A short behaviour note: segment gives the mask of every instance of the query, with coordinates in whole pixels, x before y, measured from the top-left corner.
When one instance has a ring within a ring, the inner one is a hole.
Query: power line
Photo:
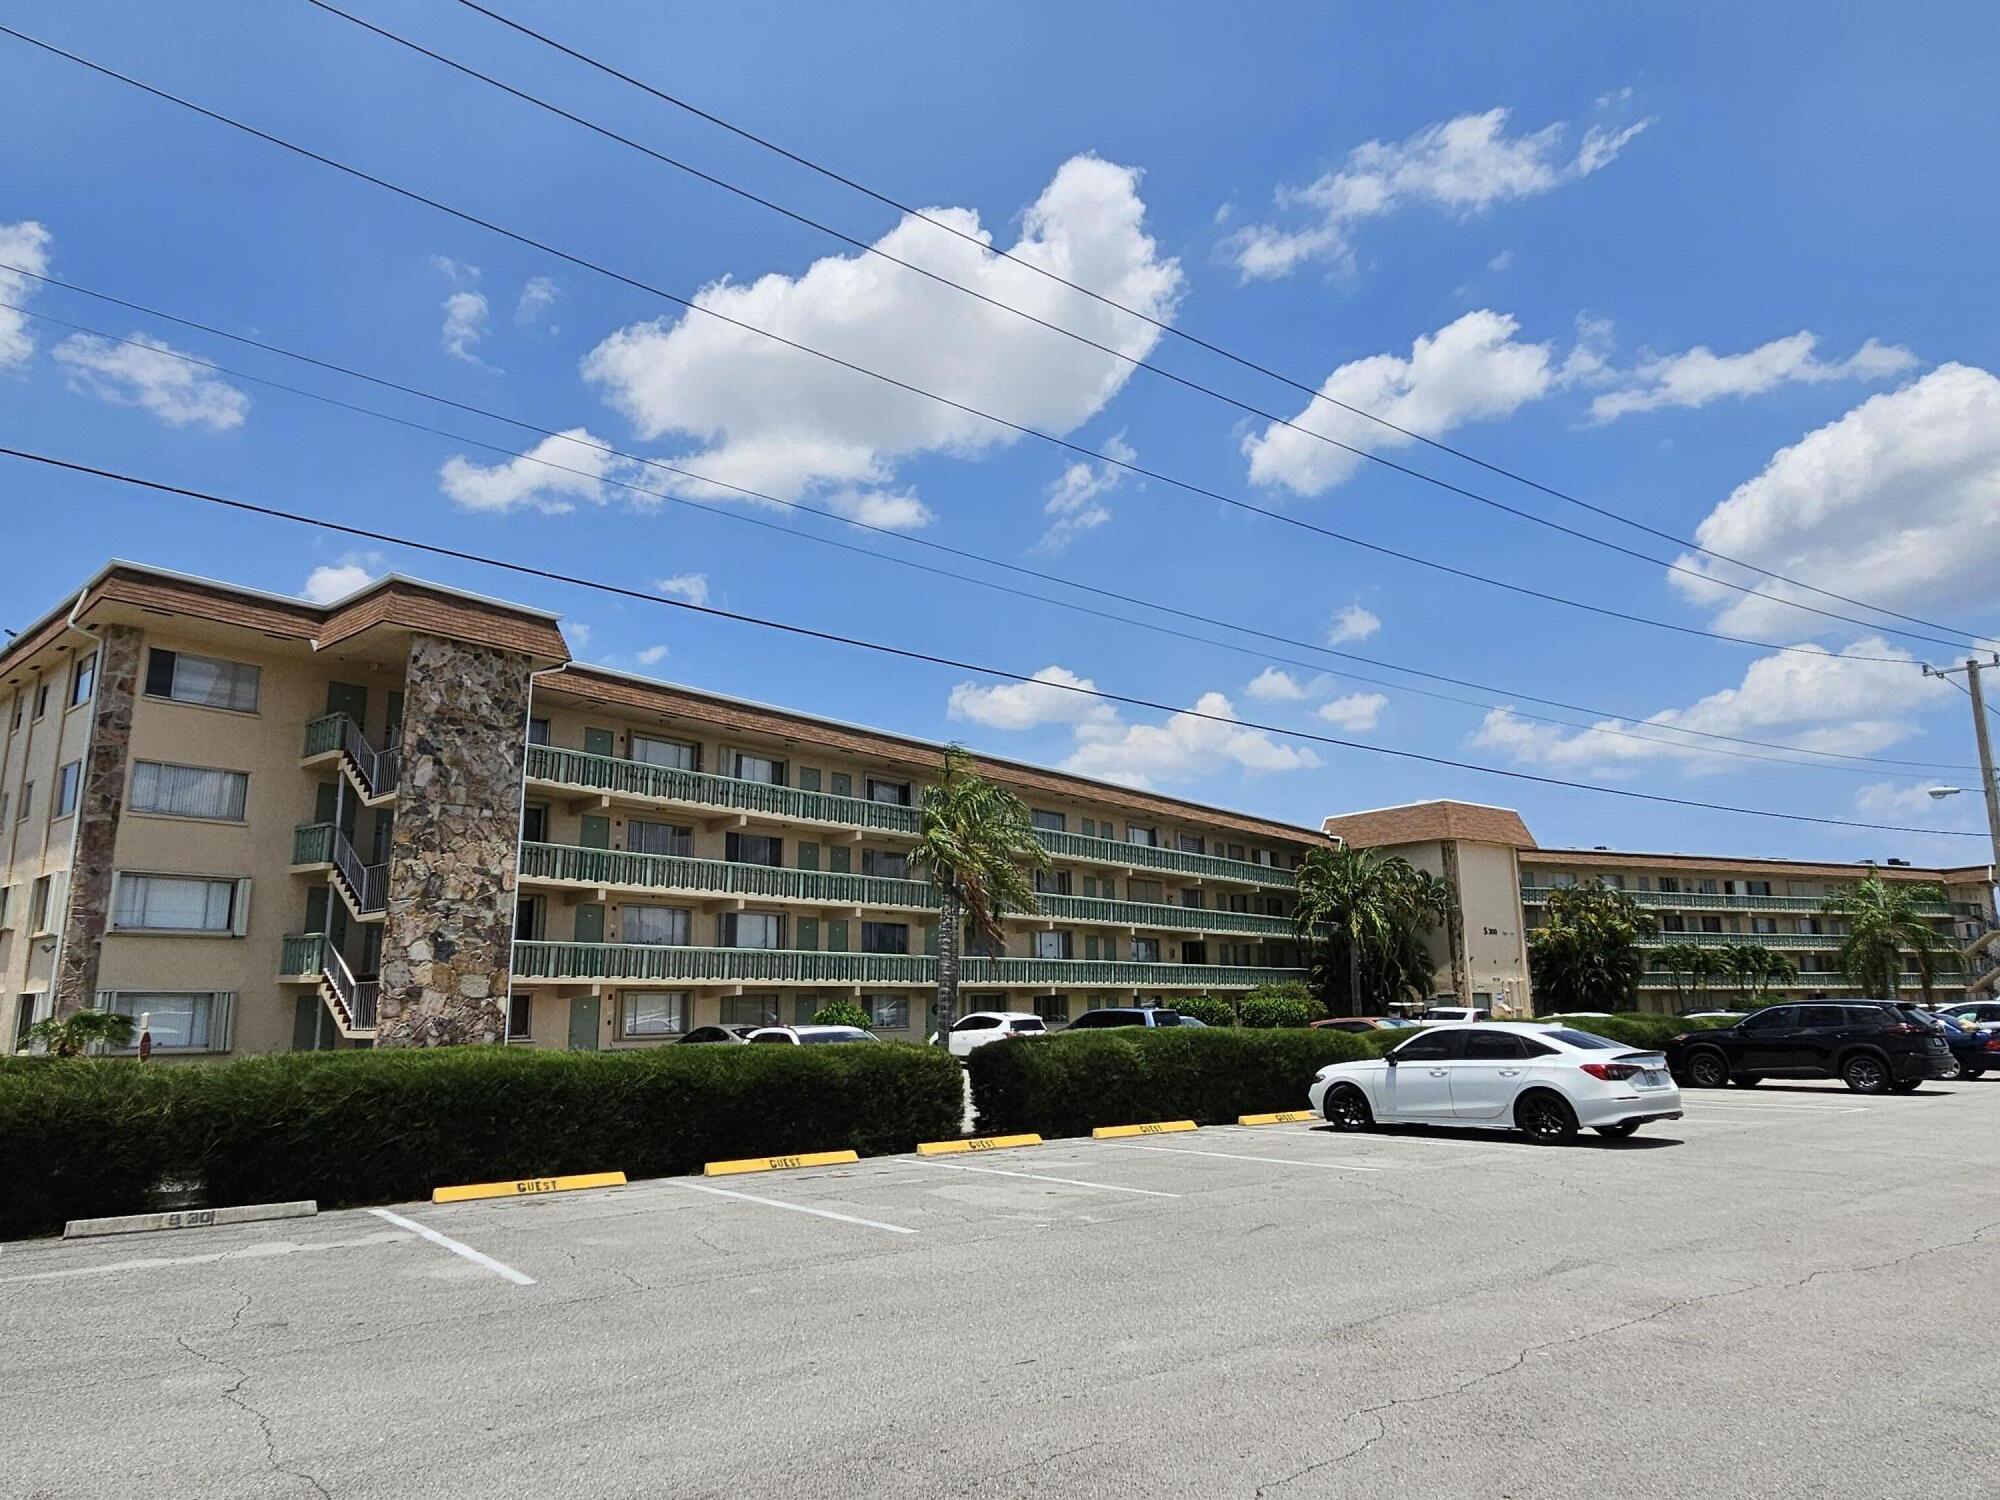
[[[1974,632],[1907,614],[1829,590],[1722,553],[1483,458],[1471,452],[1401,425],[1372,411],[1344,402],[1312,385],[1285,374],[1026,259],[839,172],[552,37],[473,0],[457,0],[462,5],[518,33],[809,170],[853,190],[901,214],[926,223],[1035,274],[1146,323],[1157,330],[1294,389],[1315,402],[1326,404],[1378,425],[1415,442],[1592,513],[1696,553],[1830,599],[1932,629],[1944,630],[1977,641],[1985,640]],[[321,0],[309,0],[324,9],[335,9]],[[348,16],[362,26],[370,23]],[[1363,452],[1361,456],[1374,459],[1378,456]],[[1723,581],[1700,575],[1712,583]]]
[[[1272,734],[1279,737],[1526,782],[1666,805],[1792,822],[1893,833],[1934,834],[1939,830],[1737,806],[1556,778],[1226,716],[1077,684],[1046,681],[1025,673],[704,604],[696,604],[586,577],[185,487],[0,444],[0,455],[252,514],[489,567],[546,581],[892,657],[1027,685],[1036,685],[1114,704]]]
[[[1395,461],[1369,449],[1352,445],[1002,300],[916,262],[911,261],[654,148],[324,0],[306,0],[311,5],[382,38],[712,186],[767,209],[855,248],[1129,365],[1352,456],[1522,520],[1676,574],[1868,630],[1883,631],[1934,644],[1958,647],[1973,644],[1968,632],[1954,632],[1967,639],[1950,641],[1763,592],[1758,588],[1648,554]]]
[[[760,501],[938,552],[1133,605],[1325,656],[1629,723],[1647,722],[1635,716],[1545,699],[1314,644],[1027,567],[704,476],[687,469],[255,339],[94,290],[21,270],[39,281],[359,380],[503,423]],[[113,334],[2,300],[0,307],[76,332],[165,355],[188,364],[348,411],[677,504],[702,513],[1094,617],[1314,672],[1327,670],[1323,665],[1212,638],[859,547],[736,512],[725,512],[676,494],[570,466],[188,354]],[[1886,766],[1907,777],[1912,769],[1964,771],[1969,766],[1815,750],[1690,728],[1671,727],[1671,733],[1782,751],[1776,757],[1691,745],[1686,741],[1523,712],[1512,705],[1468,699],[1369,676],[1342,666],[1343,678],[1459,705],[1508,712],[1523,719],[1678,749],[1809,768],[1865,774],[1870,766]],[[1799,757],[1819,757],[1858,764],[1834,765]],[[0,261],[0,272],[19,269]]]
[[[0,32],[182,108],[424,206],[694,312],[906,392],[1076,454],[1223,504],[1364,550],[1449,576],[1587,613],[1683,635],[1775,652],[1823,655],[1817,648],[1785,644],[1664,621],[1581,601],[1522,584],[1512,583],[1377,543],[1235,497],[998,416],[751,324],[636,278],[285,139],[1,24]],[[1847,660],[1903,663],[1903,658],[1847,654]]]

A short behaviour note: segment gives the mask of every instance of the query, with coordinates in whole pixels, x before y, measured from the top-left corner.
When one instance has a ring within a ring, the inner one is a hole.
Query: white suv
[[[948,1050],[952,1056],[965,1057],[976,1047],[1015,1036],[1043,1036],[1048,1032],[1043,1018],[1031,1013],[1005,1012],[973,1012],[959,1019],[952,1027],[948,1040]]]

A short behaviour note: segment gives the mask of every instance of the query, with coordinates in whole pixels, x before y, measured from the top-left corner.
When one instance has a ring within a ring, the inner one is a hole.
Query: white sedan
[[[1362,1131],[1378,1124],[1415,1124],[1519,1130],[1536,1142],[1555,1144],[1570,1142],[1582,1127],[1613,1137],[1628,1136],[1644,1122],[1681,1118],[1681,1098],[1663,1056],[1565,1026],[1534,1023],[1484,1023],[1428,1028],[1381,1058],[1337,1063],[1320,1070],[1308,1093],[1313,1108],[1338,1129]]]
[[[1048,1033],[1044,1019],[1033,1013],[987,1011],[968,1013],[954,1024],[948,1037],[948,1051],[952,1056],[963,1057],[979,1046],[1015,1036],[1043,1036]]]

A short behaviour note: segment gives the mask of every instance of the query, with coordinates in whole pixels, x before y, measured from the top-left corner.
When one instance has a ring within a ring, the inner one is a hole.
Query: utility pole
[[[1924,665],[1924,675],[1949,678],[1963,671],[1971,703],[1983,795],[1986,809],[1991,844],[1988,888],[1989,902],[1993,900],[1995,882],[2000,880],[2000,782],[1996,776],[1981,674],[1987,667],[2000,668],[2000,653],[1996,653],[1985,662],[1969,657],[1961,667],[1937,669]],[[1978,953],[1987,943],[1983,937],[1968,954]],[[1949,789],[1933,789],[1932,796],[1949,795]]]

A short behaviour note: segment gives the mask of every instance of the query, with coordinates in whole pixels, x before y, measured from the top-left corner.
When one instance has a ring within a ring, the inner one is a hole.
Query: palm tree
[[[924,788],[918,842],[908,855],[911,868],[927,872],[941,899],[938,933],[937,1037],[942,1046],[956,1017],[960,979],[960,943],[968,924],[986,949],[999,951],[1005,943],[1000,920],[1008,910],[1031,910],[1036,902],[1031,881],[1024,868],[1045,869],[1050,856],[1035,834],[1028,807],[1018,797],[975,772],[969,752],[953,744],[944,750],[941,780]]]
[[[1530,934],[1530,974],[1537,1010],[1545,1014],[1602,1008],[1616,1011],[1636,1008],[1645,959],[1637,940],[1656,931],[1656,923],[1627,892],[1593,881],[1581,885],[1554,889],[1548,894],[1545,921]]]
[[[58,1058],[76,1058],[84,1056],[92,1047],[100,1045],[107,1049],[121,1049],[130,1045],[135,1024],[132,1017],[119,1013],[85,1009],[61,1018],[49,1017],[35,1023],[26,1033],[27,1040],[44,1044],[47,1055]]]
[[[1440,921],[1451,922],[1457,903],[1446,880],[1417,869],[1402,857],[1345,846],[1310,850],[1298,868],[1294,927],[1300,941],[1313,956],[1314,987],[1331,1014],[1361,1014],[1364,994],[1376,1007],[1410,993],[1427,996],[1435,969],[1426,938]]]
[[[1928,904],[1942,904],[1946,897],[1937,885],[1925,883],[1888,883],[1874,875],[1829,897],[1821,905],[1823,914],[1845,921],[1848,928],[1837,953],[1844,976],[1868,993],[1894,1000],[1906,951],[1912,959],[1927,1004],[1932,1001],[1935,974],[1956,971],[1961,959],[1945,938],[1932,927],[1920,908]]]

